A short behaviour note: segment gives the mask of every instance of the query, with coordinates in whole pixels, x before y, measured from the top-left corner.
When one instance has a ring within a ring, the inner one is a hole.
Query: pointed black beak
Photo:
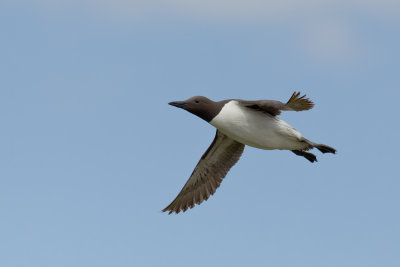
[[[175,102],[171,102],[167,104],[180,108],[185,108],[185,107],[187,104],[183,101],[173,101]]]

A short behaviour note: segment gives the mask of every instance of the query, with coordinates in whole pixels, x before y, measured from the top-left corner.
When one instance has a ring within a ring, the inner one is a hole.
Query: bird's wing
[[[298,111],[307,110],[311,109],[315,104],[305,96],[307,95],[300,96],[300,92],[294,92],[289,100],[285,104],[279,101],[271,100],[259,100],[253,101],[239,100],[239,104],[246,107],[267,113],[273,116],[279,115],[283,111]]]
[[[210,146],[201,158],[190,177],[178,195],[171,204],[166,207],[163,212],[169,211],[169,215],[174,212],[178,213],[181,211],[185,211],[189,208],[193,208],[195,204],[199,204],[213,195],[230,169],[239,159],[244,149],[245,145],[230,138],[218,130],[217,129],[216,135]]]

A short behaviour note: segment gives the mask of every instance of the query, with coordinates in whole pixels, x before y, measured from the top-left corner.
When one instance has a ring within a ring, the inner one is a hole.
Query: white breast
[[[237,101],[230,101],[224,106],[220,112],[210,123],[228,136],[237,141],[247,145],[263,149],[285,149],[292,150],[305,148],[306,144],[300,141],[301,134],[291,126],[279,118],[265,113],[241,106]]]

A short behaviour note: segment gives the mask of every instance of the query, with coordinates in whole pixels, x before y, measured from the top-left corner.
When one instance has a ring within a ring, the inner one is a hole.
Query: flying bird
[[[281,111],[301,111],[311,109],[315,104],[304,95],[300,97],[300,92],[294,92],[286,103],[273,100],[262,100],[250,101],[238,99],[232,99],[215,102],[203,96],[196,96],[183,101],[170,102],[169,105],[181,108],[197,116],[211,124],[217,129],[215,137],[210,146],[202,156],[187,182],[172,203],[165,208],[163,212],[175,213],[184,212],[189,208],[193,208],[195,204],[199,204],[213,195],[230,169],[239,159],[243,152],[246,145],[265,150],[290,150],[295,154],[303,157],[312,162],[317,161],[316,155],[306,151],[316,148],[323,153],[336,153],[335,149],[326,145],[313,142],[307,139],[299,132],[287,123],[278,117]]]

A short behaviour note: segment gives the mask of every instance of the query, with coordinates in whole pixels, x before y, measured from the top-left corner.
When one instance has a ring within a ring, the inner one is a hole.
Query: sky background
[[[399,139],[400,59],[400,1],[342,1],[239,1],[215,0],[211,1],[39,0],[2,0],[0,7],[0,267],[202,266],[260,266],[309,267],[400,266],[400,211]],[[316,153],[320,162],[312,163],[287,151],[265,151],[247,147],[240,161],[231,170],[214,196],[195,208],[179,215],[168,215],[160,211],[173,200],[214,137],[214,128],[191,114],[167,105],[169,101],[185,99],[195,95],[203,95],[215,100],[231,98],[287,100],[295,89],[305,93],[317,104],[311,111],[297,113],[288,111],[281,116],[311,140],[336,147],[338,155]]]

